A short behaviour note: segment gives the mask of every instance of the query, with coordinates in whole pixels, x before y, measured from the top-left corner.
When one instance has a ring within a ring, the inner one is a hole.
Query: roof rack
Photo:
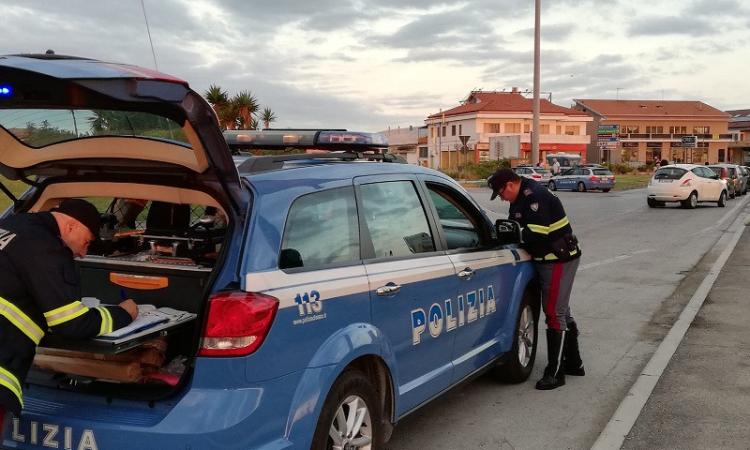
[[[270,156],[249,156],[240,162],[237,167],[240,173],[255,173],[273,170],[278,170],[283,168],[286,162],[295,161],[354,161],[358,160],[369,161],[376,161],[394,163],[407,163],[404,159],[396,155],[387,153],[342,152],[333,152],[329,153],[299,154],[274,155]]]

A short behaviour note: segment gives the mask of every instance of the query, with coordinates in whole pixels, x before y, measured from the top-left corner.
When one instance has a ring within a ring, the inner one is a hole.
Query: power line
[[[156,57],[153,43],[151,35],[145,7],[144,0],[141,0],[142,11],[144,16],[144,19],[147,30],[149,40],[155,68],[158,72],[158,65]]]

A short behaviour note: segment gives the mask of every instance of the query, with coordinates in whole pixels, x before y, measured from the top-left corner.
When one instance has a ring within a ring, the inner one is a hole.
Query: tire
[[[586,192],[586,188],[583,182],[579,182],[577,186],[578,193],[579,192]]]
[[[725,207],[727,202],[727,196],[726,191],[722,191],[720,195],[720,197],[717,203],[719,207]]]
[[[603,192],[606,193],[610,191],[610,188],[609,188],[602,189]]]
[[[548,187],[548,189],[552,191],[556,191],[557,190],[555,182],[551,181],[550,180]]]
[[[329,392],[322,409],[313,438],[311,450],[327,450],[335,448],[344,448],[344,444],[363,450],[378,450],[384,448],[384,428],[382,422],[382,412],[375,389],[367,377],[358,370],[347,370],[340,375]],[[359,428],[349,428],[351,414],[355,414],[352,407],[360,414],[364,408],[364,417]],[[343,432],[344,436],[336,436],[336,440],[330,435],[336,431]],[[339,417],[344,417],[343,424]],[[353,432],[354,436],[347,436]]]
[[[734,191],[728,195],[730,199],[734,199],[736,196],[736,191]]]
[[[696,208],[698,201],[697,194],[694,190],[687,199],[681,202],[683,208],[689,209],[693,209]]]
[[[649,207],[654,208],[657,206],[657,201],[654,200],[650,198],[647,198],[647,203]]]
[[[538,324],[539,314],[532,303],[533,296],[528,290],[521,303],[515,325],[514,341],[510,351],[504,364],[496,369],[497,376],[502,381],[508,383],[520,383],[526,381],[529,377],[533,369],[538,343]]]

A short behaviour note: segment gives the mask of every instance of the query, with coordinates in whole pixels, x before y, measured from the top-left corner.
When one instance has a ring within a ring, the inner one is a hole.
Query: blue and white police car
[[[0,170],[6,183],[26,183],[29,189],[20,197],[4,187],[13,204],[6,214],[49,210],[69,196],[90,199],[103,213],[102,239],[77,264],[82,296],[115,303],[124,294],[145,305],[178,311],[191,320],[111,340],[105,337],[79,343],[45,336],[23,388],[24,406],[21,417],[6,419],[2,448],[117,449],[379,449],[400,419],[478,372],[496,368],[499,379],[520,383],[530,375],[536,351],[539,296],[528,255],[518,248],[518,230],[509,222],[494,223],[457,183],[439,172],[399,162],[380,150],[386,144],[375,135],[332,130],[220,131],[213,109],[182,80],[138,67],[56,55],[0,56]]]

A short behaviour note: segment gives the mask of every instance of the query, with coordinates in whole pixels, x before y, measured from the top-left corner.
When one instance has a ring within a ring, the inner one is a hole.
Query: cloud
[[[719,15],[726,16],[732,16],[740,14],[747,14],[747,10],[736,0],[697,0],[691,3],[685,13],[688,17],[694,15],[715,17]]]
[[[706,20],[701,18],[669,16],[653,16],[640,18],[628,27],[629,34],[635,36],[654,36],[675,34],[680,35],[687,35],[695,37],[704,36],[716,33],[716,28]]]
[[[487,22],[476,22],[475,12],[467,9],[460,10],[433,14],[428,14],[421,16],[401,27],[393,34],[372,39],[375,43],[395,48],[419,48],[441,46],[456,46],[476,42],[478,37],[490,35],[494,32]]]

